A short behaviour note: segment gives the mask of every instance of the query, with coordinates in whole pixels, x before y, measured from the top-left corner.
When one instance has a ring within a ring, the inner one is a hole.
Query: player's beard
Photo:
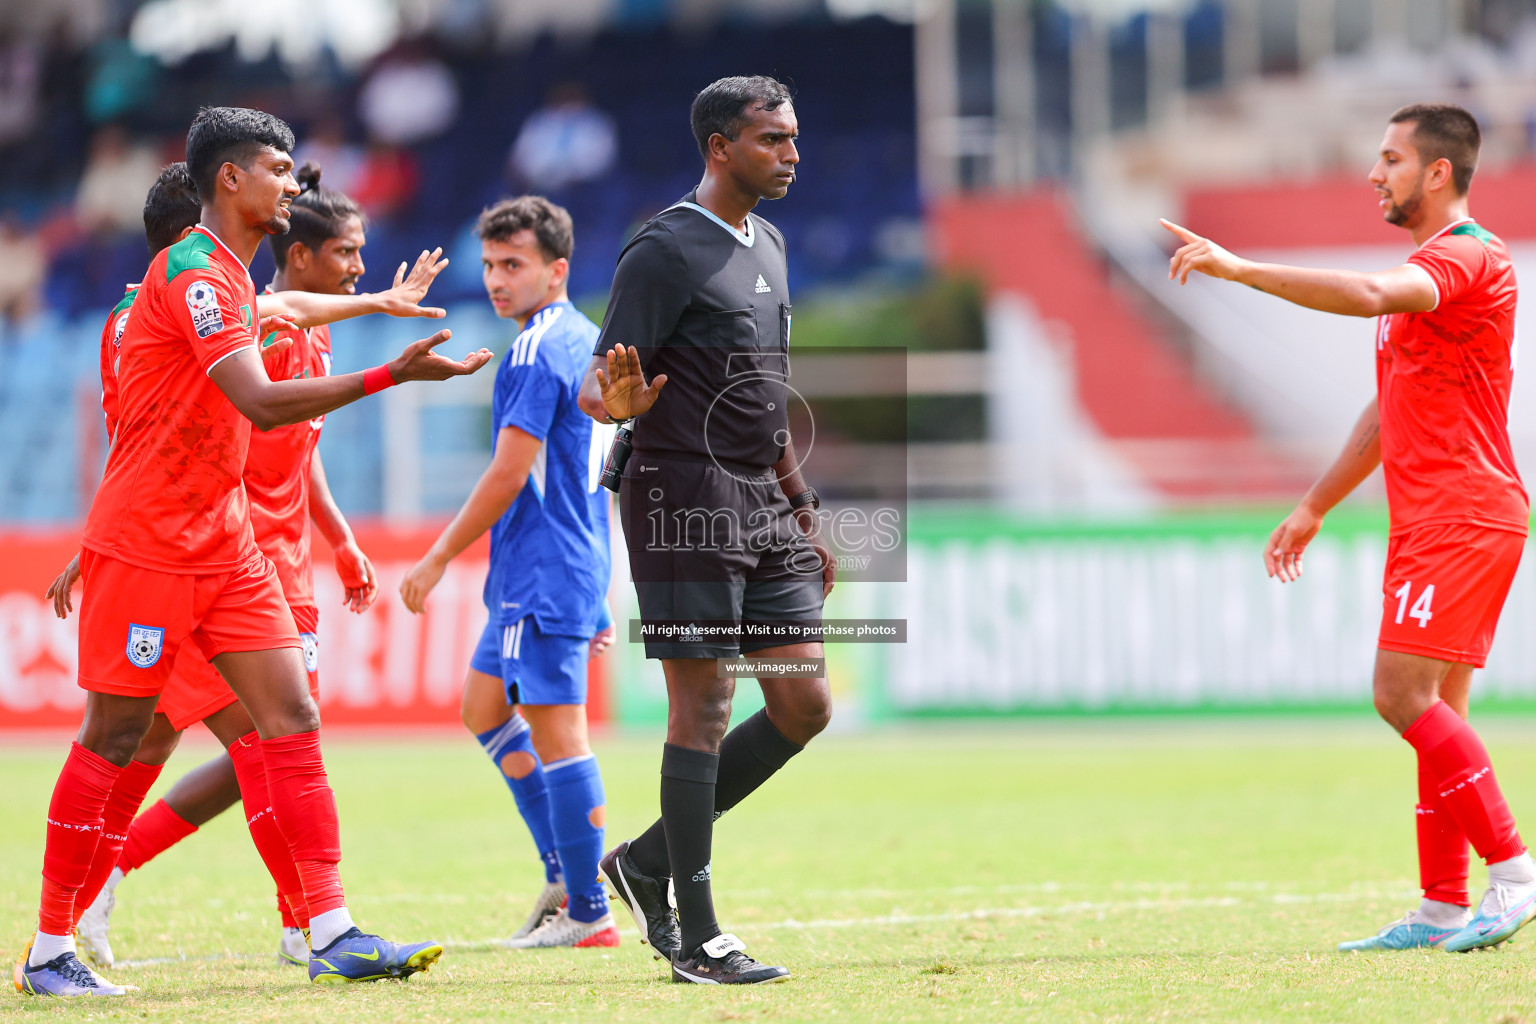
[[[1406,225],[1418,211],[1423,199],[1423,189],[1421,183],[1416,185],[1413,193],[1400,202],[1389,202],[1384,218],[1387,223],[1400,227]]]
[[[267,235],[279,236],[287,234],[290,229],[291,221],[280,214],[276,214],[261,226]]]

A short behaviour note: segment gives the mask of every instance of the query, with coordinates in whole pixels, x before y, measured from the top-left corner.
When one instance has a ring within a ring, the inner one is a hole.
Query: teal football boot
[[[1451,952],[1463,952],[1478,948],[1491,947],[1507,941],[1521,928],[1536,916],[1536,885],[1513,888],[1496,883],[1490,886],[1479,905],[1477,913],[1467,925],[1461,929],[1444,944],[1443,948]]]
[[[1338,952],[1384,951],[1433,948],[1439,948],[1461,929],[1457,926],[1433,925],[1415,920],[1415,913],[1411,912],[1402,918],[1387,925],[1375,935],[1365,939],[1348,941],[1339,944]]]

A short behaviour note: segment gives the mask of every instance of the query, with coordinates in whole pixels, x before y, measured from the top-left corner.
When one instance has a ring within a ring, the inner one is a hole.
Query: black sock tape
[[[710,785],[714,785],[717,779],[719,762],[719,754],[694,750],[668,743],[664,745],[661,767],[661,774],[666,777]]]

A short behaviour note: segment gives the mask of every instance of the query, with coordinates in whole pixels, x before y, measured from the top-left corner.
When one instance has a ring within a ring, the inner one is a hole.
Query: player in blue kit
[[[486,288],[498,316],[519,321],[523,329],[501,360],[493,395],[494,458],[458,514],[400,585],[405,606],[418,614],[449,562],[488,529],[491,533],[491,561],[484,594],[490,617],[467,676],[461,718],[500,770],[545,862],[546,884],[528,920],[507,943],[516,948],[618,946],[619,937],[597,869],[603,849],[605,801],[598,765],[588,745],[586,711],[587,662],[612,642],[614,630],[606,599],[610,568],[608,492],[597,482],[613,429],[597,425],[578,408],[577,395],[600,329],[568,302],[566,285],[573,242],[570,214],[542,197],[527,196],[501,201],[483,212],[478,223]]]

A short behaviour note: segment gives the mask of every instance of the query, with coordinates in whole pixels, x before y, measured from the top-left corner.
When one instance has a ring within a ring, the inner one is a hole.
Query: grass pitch
[[[1363,712],[1357,719],[1066,721],[826,737],[717,827],[714,863],[720,917],[760,958],[792,968],[790,983],[740,991],[673,985],[622,917],[625,944],[617,950],[510,952],[493,944],[520,924],[542,876],[510,798],[470,738],[329,738],[328,761],[341,809],[349,904],[362,926],[399,940],[438,939],[450,947],[437,968],[408,982],[321,989],[275,961],[277,923],[270,886],[235,813],[224,816],[122,883],[112,939],[122,965],[111,977],[143,988],[124,1000],[63,1003],[0,994],[0,1018],[186,1021],[982,1021],[1371,1021],[1536,1022],[1536,930],[1497,952],[1337,956],[1334,943],[1369,934],[1414,902],[1412,751]],[[13,959],[33,924],[46,804],[64,745],[7,743],[0,766],[0,948]],[[609,799],[609,837],[632,835],[656,809],[659,737],[622,737],[599,743]],[[1519,819],[1536,824],[1536,753],[1527,719],[1480,721]],[[189,744],[166,772],[173,777],[212,752]]]

